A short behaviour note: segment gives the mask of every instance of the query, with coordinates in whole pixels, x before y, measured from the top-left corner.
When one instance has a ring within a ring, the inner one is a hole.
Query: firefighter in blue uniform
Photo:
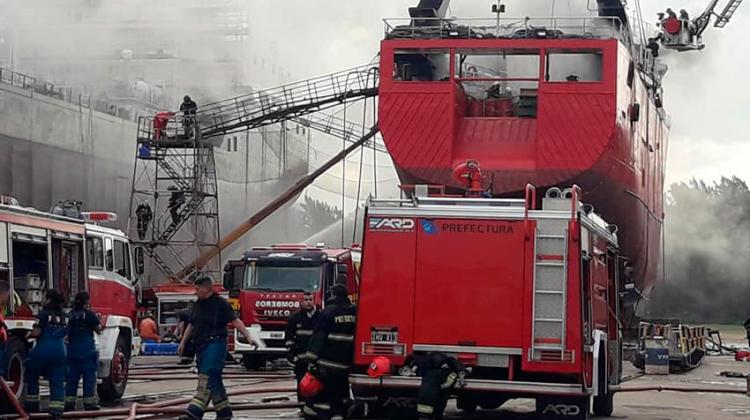
[[[28,412],[39,412],[39,377],[44,376],[49,378],[50,399],[48,412],[51,419],[60,419],[64,409],[64,383],[66,371],[66,357],[65,340],[68,330],[68,318],[64,311],[64,299],[61,293],[53,288],[46,291],[46,303],[37,316],[38,322],[30,336],[37,338],[36,344],[29,354],[26,366],[26,381],[27,385],[26,406]]]
[[[354,348],[354,337],[356,325],[356,308],[348,298],[345,282],[346,278],[344,273],[340,273],[336,285],[331,289],[333,297],[326,302],[326,306],[315,326],[313,334],[306,357],[311,362],[311,369],[320,379],[324,384],[323,392],[313,400],[306,403],[302,410],[306,416],[319,416],[324,418],[337,419],[343,418],[349,401],[349,387],[348,376],[352,367]]]
[[[89,296],[87,292],[83,291],[78,293],[75,297],[73,309],[69,315],[68,352],[68,370],[66,379],[65,411],[74,411],[76,404],[78,384],[82,378],[83,386],[83,401],[84,409],[88,411],[99,409],[95,391],[97,378],[98,355],[94,339],[94,333],[101,333],[100,318],[88,308]]]

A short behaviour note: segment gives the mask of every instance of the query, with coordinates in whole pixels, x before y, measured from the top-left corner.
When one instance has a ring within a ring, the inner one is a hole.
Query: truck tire
[[[124,394],[127,383],[130,357],[129,346],[126,338],[120,333],[117,339],[115,350],[112,360],[108,377],[104,378],[102,382],[98,387],[98,393],[100,401],[109,402],[120,399]]]
[[[265,359],[257,355],[246,353],[242,354],[242,363],[246,370],[257,370],[263,367],[265,367],[266,361]]]
[[[9,341],[6,348],[7,352],[7,363],[5,371],[5,379],[14,383],[11,388],[17,398],[22,399],[25,388],[24,386],[25,376],[25,362],[28,350],[25,341],[19,337],[13,336]]]
[[[609,393],[608,378],[606,367],[607,365],[606,360],[602,351],[599,358],[598,376],[598,395],[593,397],[593,414],[596,416],[608,417],[612,414],[614,406],[614,393]]]

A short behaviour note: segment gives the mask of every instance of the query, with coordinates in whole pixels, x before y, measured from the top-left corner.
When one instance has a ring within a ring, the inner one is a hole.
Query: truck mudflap
[[[590,395],[590,391],[579,384],[566,384],[531,382],[492,380],[467,379],[465,387],[461,391],[499,392],[525,396],[534,396],[538,395],[568,397],[585,397]],[[368,388],[419,389],[421,382],[421,377],[391,376],[376,378],[358,374],[354,374],[349,377],[352,387]]]

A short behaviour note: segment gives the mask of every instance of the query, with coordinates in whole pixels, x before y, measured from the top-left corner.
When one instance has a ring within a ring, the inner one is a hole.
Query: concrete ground
[[[750,396],[734,394],[659,392],[619,393],[615,399],[615,410],[612,419],[657,420],[677,419],[681,420],[696,419],[707,419],[714,420],[750,418]],[[736,362],[732,356],[711,356],[706,358],[702,366],[688,373],[665,376],[641,376],[624,383],[622,387],[630,387],[659,384],[667,386],[702,386],[741,389],[746,389],[745,380],[718,376],[721,371],[732,371],[750,375],[750,362]],[[191,395],[195,385],[195,380],[131,380],[128,386],[124,404],[129,405],[135,402],[144,403]],[[495,419],[522,420],[535,418],[533,400],[512,400],[498,410],[484,411],[468,414],[461,413],[451,403],[446,414],[448,419]],[[290,376],[273,379],[229,379],[225,382],[230,391],[239,387],[287,386],[292,387],[294,383]],[[295,394],[288,392],[273,392],[246,396],[240,396],[229,398],[234,404],[258,402],[269,399],[273,402],[294,402]],[[291,409],[271,410],[235,413],[237,419],[260,419],[299,418],[297,410]],[[135,366],[152,365],[163,363],[167,366],[174,366],[174,358],[139,357],[135,361]],[[244,369],[238,365],[226,367],[230,374],[244,374]],[[189,374],[187,369],[163,371],[160,375]],[[638,374],[628,363],[626,375]],[[266,374],[282,373],[284,369],[269,369]],[[133,372],[150,372],[141,368]],[[205,418],[215,418],[210,414]]]

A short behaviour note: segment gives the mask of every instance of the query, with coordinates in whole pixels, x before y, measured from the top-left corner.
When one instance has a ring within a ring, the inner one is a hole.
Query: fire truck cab
[[[36,322],[35,316],[43,304],[45,290],[54,288],[62,292],[68,302],[72,302],[74,295],[80,291],[86,290],[90,292],[92,309],[101,316],[102,333],[95,336],[99,357],[98,375],[101,380],[98,390],[99,397],[104,401],[115,400],[123,395],[127,382],[129,361],[139,341],[132,331],[136,313],[136,300],[135,285],[142,270],[142,254],[133,250],[130,242],[123,232],[68,217],[55,215],[15,205],[0,205],[0,280],[6,281],[12,286],[9,306],[3,309],[9,334],[6,378],[13,383],[12,389],[19,396],[23,391],[25,354],[31,349],[34,340],[27,340],[25,335],[33,329]],[[100,221],[113,217],[112,213],[86,213],[92,219]]]
[[[241,355],[244,366],[248,369],[255,369],[264,366],[266,361],[285,357],[288,349],[283,345],[288,316],[300,309],[305,292],[313,294],[316,305],[321,308],[330,294],[331,287],[344,280],[352,298],[356,300],[358,289],[358,279],[350,250],[300,244],[283,244],[266,247],[258,247],[244,253],[241,259],[228,261],[225,266],[224,286],[229,292],[230,301],[249,331],[262,345],[254,350],[239,333],[235,332],[235,353]]]
[[[370,199],[367,210],[363,247],[361,291],[355,345],[355,372],[349,377],[355,397],[388,412],[408,410],[414,417],[420,380],[407,366],[417,357],[433,352],[453,357],[471,369],[465,388],[453,388],[460,409],[471,410],[478,406],[490,410],[513,398],[536,398],[539,417],[588,418],[591,397],[595,415],[611,414],[613,401],[610,386],[619,383],[621,371],[621,336],[618,324],[618,240],[615,228],[593,212],[593,207],[579,202],[580,189],[550,189],[538,208],[533,187],[528,186],[525,199],[470,198],[420,195],[419,191],[409,199]],[[396,368],[392,375],[378,378],[366,376],[367,368],[376,356],[387,357]]]

